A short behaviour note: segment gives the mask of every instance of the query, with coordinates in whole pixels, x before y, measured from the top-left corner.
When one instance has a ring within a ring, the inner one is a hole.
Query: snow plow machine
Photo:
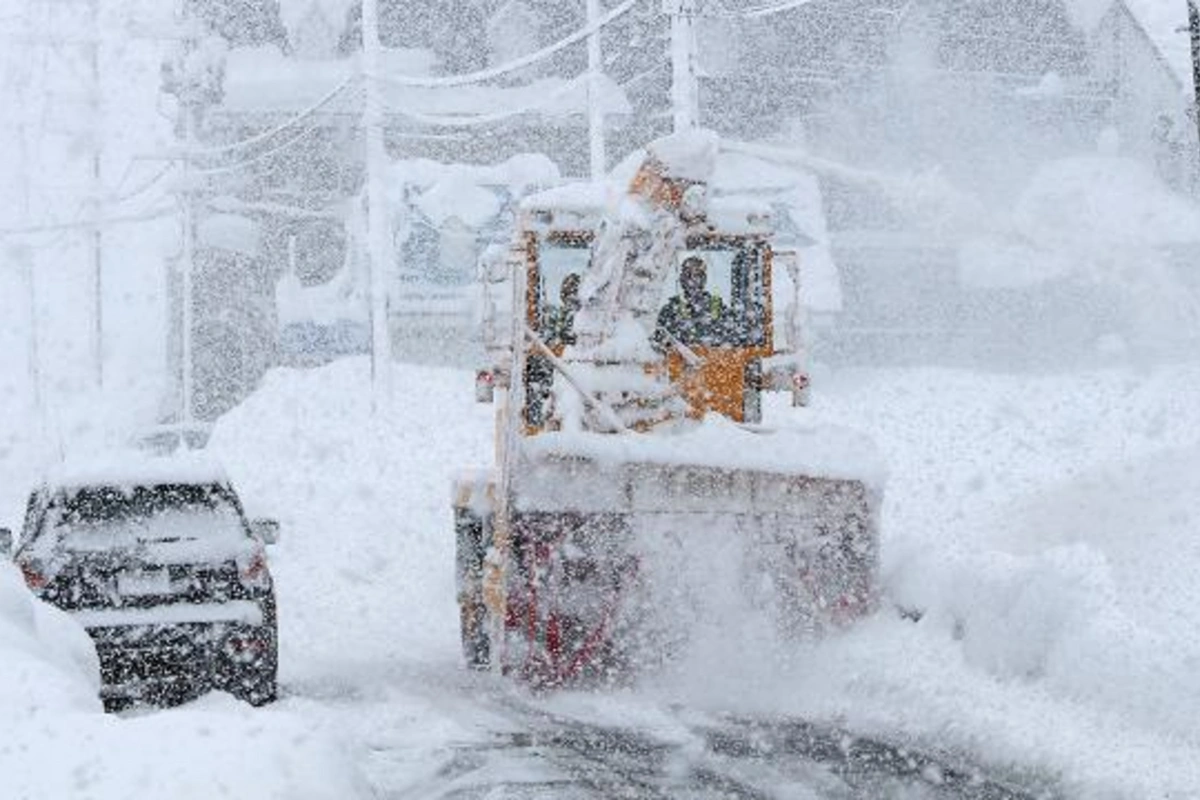
[[[877,602],[877,511],[881,493],[871,443],[848,430],[811,425],[770,431],[760,424],[763,391],[782,390],[802,398],[806,381],[800,352],[778,345],[772,290],[772,225],[767,211],[742,198],[713,196],[708,185],[720,150],[715,135],[699,132],[668,137],[648,146],[616,193],[600,185],[559,187],[523,202],[512,244],[484,258],[484,332],[491,363],[477,375],[477,399],[496,401],[496,461],[492,468],[459,476],[453,490],[462,645],[468,666],[503,671],[543,688],[623,680],[675,658],[697,624],[736,625],[769,619],[769,630],[791,636],[821,634],[867,614]],[[662,331],[662,312],[687,260],[704,264],[714,321],[703,334]],[[737,606],[745,615],[722,615],[721,605]]]

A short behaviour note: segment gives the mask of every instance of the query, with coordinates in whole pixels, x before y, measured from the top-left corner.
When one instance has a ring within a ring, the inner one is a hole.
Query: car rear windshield
[[[218,538],[244,537],[245,533],[240,513],[229,491],[218,484],[162,484],[147,486],[126,487],[106,486],[80,488],[63,494],[48,509],[50,523],[69,547],[112,547],[120,543],[188,541]]]

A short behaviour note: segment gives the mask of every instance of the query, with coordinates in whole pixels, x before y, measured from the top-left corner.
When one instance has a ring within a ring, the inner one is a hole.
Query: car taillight
[[[39,590],[45,588],[48,584],[48,579],[43,573],[40,566],[36,562],[28,561],[21,561],[19,565],[25,582],[28,587],[33,590]]]
[[[235,663],[244,664],[252,663],[262,658],[267,653],[268,643],[263,637],[240,632],[235,632],[227,637],[223,643],[224,656]]]
[[[257,550],[253,555],[247,564],[240,569],[240,576],[242,583],[247,585],[264,584],[269,577],[265,556],[261,550]]]

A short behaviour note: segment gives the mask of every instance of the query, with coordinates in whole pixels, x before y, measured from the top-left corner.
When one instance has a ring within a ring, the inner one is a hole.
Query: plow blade
[[[474,545],[474,601],[463,604],[480,618],[471,621],[489,666],[495,664],[536,684],[551,685],[597,680],[619,680],[673,660],[699,627],[761,625],[784,637],[815,636],[860,618],[875,606],[878,589],[877,490],[869,477],[813,474],[814,469],[694,464],[656,452],[651,459],[542,446],[525,451],[509,487],[504,525],[479,520]],[[460,533],[460,576],[464,574]]]

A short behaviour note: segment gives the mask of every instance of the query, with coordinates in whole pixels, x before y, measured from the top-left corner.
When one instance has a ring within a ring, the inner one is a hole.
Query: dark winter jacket
[[[656,348],[663,352],[669,351],[671,336],[686,345],[714,346],[723,343],[726,338],[727,314],[724,303],[720,296],[706,292],[701,302],[693,305],[680,295],[673,296],[660,312],[653,341]]]

